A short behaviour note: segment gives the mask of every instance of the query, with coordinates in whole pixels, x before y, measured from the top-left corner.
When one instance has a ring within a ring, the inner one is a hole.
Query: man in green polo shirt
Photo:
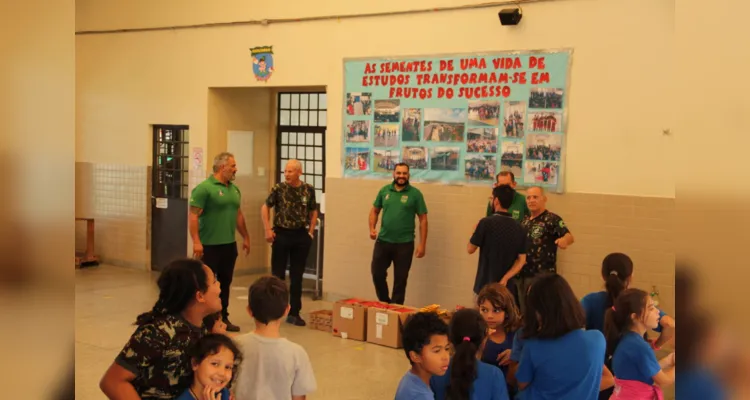
[[[214,174],[193,189],[190,200],[189,230],[193,243],[194,257],[200,259],[213,270],[220,284],[222,307],[222,318],[228,332],[239,332],[239,327],[230,323],[228,319],[229,294],[236,260],[238,254],[235,236],[235,230],[239,231],[243,238],[243,249],[246,256],[249,252],[250,241],[243,214],[240,208],[241,194],[238,187],[233,184],[237,170],[235,158],[231,153],[224,152],[214,157],[213,170]]]
[[[427,208],[422,193],[416,188],[409,184],[409,166],[403,162],[395,165],[393,182],[381,188],[373,204],[369,218],[370,239],[376,240],[371,266],[371,271],[376,292],[379,300],[386,303],[403,304],[405,300],[406,287],[413,256],[416,252],[416,258],[422,258],[425,254],[428,224],[427,219]],[[393,295],[389,295],[387,280],[387,271],[392,262],[394,267],[394,280]],[[415,218],[418,218],[420,227],[420,239],[415,252]],[[378,217],[382,209],[383,212],[379,234],[376,228]]]
[[[520,223],[525,217],[531,215],[527,205],[526,200],[524,195],[516,191],[511,207],[507,210],[512,218]],[[508,185],[515,190],[517,184],[513,173],[509,171],[502,171],[496,175],[496,182],[493,186],[493,188],[503,185]],[[494,209],[492,205],[492,198],[491,196],[487,206],[486,216],[490,216],[494,214]]]

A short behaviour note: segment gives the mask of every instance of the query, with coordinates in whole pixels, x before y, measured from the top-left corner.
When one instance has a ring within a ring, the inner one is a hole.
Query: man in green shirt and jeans
[[[512,218],[520,223],[526,216],[530,216],[530,212],[527,205],[526,200],[524,195],[516,191],[513,201],[508,211],[508,212]],[[493,189],[502,185],[508,185],[515,190],[517,184],[513,173],[509,171],[502,171],[496,175],[496,183],[493,185]],[[486,216],[492,216],[495,212],[492,204],[493,200],[491,196],[487,207]]]
[[[414,252],[417,258],[422,258],[425,254],[428,224],[427,219],[427,208],[421,191],[409,184],[409,166],[403,162],[395,165],[393,182],[381,188],[373,204],[369,218],[370,239],[376,240],[374,248],[371,269],[374,284],[379,301],[387,303],[404,304],[408,277]],[[392,296],[388,294],[387,271],[392,262],[394,266],[394,284]],[[418,218],[420,227],[420,239],[415,252],[415,218]],[[383,214],[379,233],[376,228],[381,209]]]
[[[238,332],[240,328],[228,321],[229,294],[236,260],[238,254],[235,236],[235,230],[239,231],[243,238],[243,249],[246,256],[249,252],[250,241],[244,217],[240,208],[241,194],[237,186],[233,184],[237,170],[236,162],[232,153],[222,152],[214,158],[213,167],[214,174],[193,189],[190,200],[189,230],[193,243],[194,257],[200,259],[213,270],[220,283],[222,307],[221,315],[227,331]]]

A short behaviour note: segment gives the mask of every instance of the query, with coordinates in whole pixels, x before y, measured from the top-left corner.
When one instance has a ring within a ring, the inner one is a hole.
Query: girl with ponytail
[[[614,390],[611,399],[616,400],[659,400],[663,398],[661,388],[673,384],[675,377],[675,354],[672,353],[658,362],[651,347],[643,338],[647,330],[657,328],[659,321],[659,312],[649,294],[639,289],[626,289],[617,298],[613,307],[606,312],[605,329],[608,351],[612,356],[612,362],[613,372],[616,377]]]
[[[484,363],[479,360],[489,332],[487,325],[479,311],[472,309],[463,309],[456,312],[451,320],[449,330],[449,338],[455,351],[447,372],[442,376],[432,376],[431,381],[431,387],[435,395],[435,400],[508,400],[509,398],[505,379],[501,370],[494,366]]]
[[[220,286],[212,270],[200,261],[192,259],[182,259],[171,262],[158,277],[159,297],[151,310],[138,316],[135,323],[137,327],[130,339],[103,377],[99,387],[108,398],[133,398],[150,399],[175,398],[190,386],[192,372],[188,350],[207,332],[203,319],[221,311]],[[213,327],[213,333],[225,333],[223,323],[218,322]]]
[[[605,290],[588,294],[581,300],[586,316],[586,328],[598,330],[604,332],[604,322],[605,312],[611,308],[621,292],[628,288],[632,280],[633,274],[633,261],[624,253],[611,253],[605,257],[602,263],[601,274],[605,284]],[[651,345],[657,350],[674,338],[675,328],[675,320],[659,310],[659,322],[654,330],[661,334]]]

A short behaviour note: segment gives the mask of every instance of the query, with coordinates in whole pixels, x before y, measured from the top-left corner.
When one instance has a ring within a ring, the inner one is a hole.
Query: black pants
[[[228,310],[230,295],[230,291],[236,259],[238,255],[237,244],[234,242],[229,244],[215,245],[204,245],[204,251],[202,261],[212,269],[220,283],[221,292],[220,296],[222,304],[222,315],[224,319],[228,319]]]
[[[378,299],[382,302],[397,304],[403,304],[405,300],[406,288],[414,250],[414,242],[393,244],[395,243],[388,243],[377,240],[374,247],[371,268],[372,277]],[[387,271],[392,262],[394,266],[394,284],[392,296],[389,296],[389,291],[387,281]]]
[[[287,262],[289,263],[290,279],[290,311],[288,315],[298,317],[302,307],[301,301],[303,276],[307,259],[312,241],[312,239],[305,228],[297,229],[287,229],[276,227],[274,231],[276,235],[272,245],[272,255],[271,259],[272,269],[272,274],[280,279],[285,280]]]

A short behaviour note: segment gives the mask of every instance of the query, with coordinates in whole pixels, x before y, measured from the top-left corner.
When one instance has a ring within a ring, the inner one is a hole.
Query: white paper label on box
[[[348,337],[348,333],[344,332],[341,333],[341,338],[343,339],[347,339]]]
[[[382,339],[383,337],[383,325],[376,325],[376,338],[378,339]]]
[[[387,313],[376,312],[376,323],[379,327],[382,325],[388,325],[389,317]]]
[[[349,319],[353,319],[354,317],[353,308],[345,307],[341,307],[340,312],[340,317],[342,318]]]

